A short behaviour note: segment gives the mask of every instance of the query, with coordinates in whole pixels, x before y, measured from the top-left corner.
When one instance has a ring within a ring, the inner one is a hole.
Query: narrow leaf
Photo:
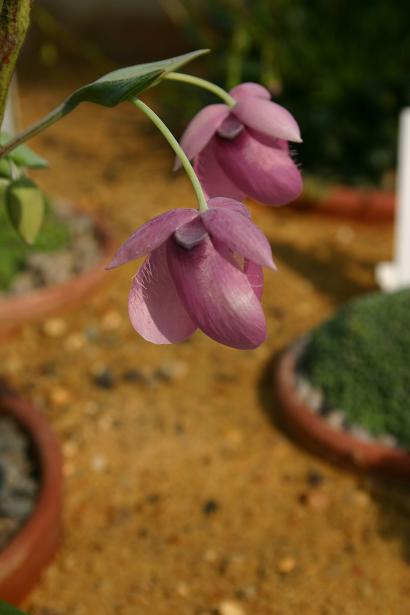
[[[45,211],[44,197],[41,191],[32,181],[25,177],[23,177],[11,182],[10,183],[5,193],[6,207],[10,221],[17,232],[26,243],[31,244],[34,242],[41,227]]]
[[[80,88],[67,98],[62,105],[62,111],[63,115],[71,111],[81,102],[91,102],[105,106],[112,107],[138,94],[160,80],[167,73],[177,70],[187,63],[203,54],[209,50],[199,50],[179,56],[155,62],[132,66],[115,70],[101,77],[97,80]]]
[[[25,167],[39,169],[48,167],[48,162],[43,158],[36,153],[30,148],[24,144],[22,144],[13,150],[8,154],[7,158],[13,161],[17,166],[21,167]]]
[[[5,159],[13,161],[18,167],[39,168],[46,168],[48,165],[47,161],[36,153],[31,148],[24,144],[22,144],[10,152],[5,156]],[[0,135],[0,147],[5,145],[12,139],[7,133],[3,132]],[[0,159],[0,165],[4,163],[4,159]]]

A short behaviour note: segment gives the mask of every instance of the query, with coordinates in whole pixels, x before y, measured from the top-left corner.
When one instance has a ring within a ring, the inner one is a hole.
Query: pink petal
[[[210,239],[206,238],[197,246],[188,252],[172,241],[168,242],[168,264],[177,289],[184,304],[193,321],[211,338],[225,345],[241,349],[257,348],[266,338],[266,323],[261,305],[245,273],[216,251]]]
[[[230,90],[230,95],[237,100],[244,98],[251,97],[256,97],[264,99],[270,100],[271,96],[270,92],[264,87],[259,84],[251,82],[246,82],[236,86]]]
[[[283,107],[271,101],[259,98],[243,98],[233,107],[231,111],[242,123],[251,128],[271,136],[295,142],[301,142],[300,131],[297,122],[289,112]]]
[[[258,299],[260,300],[262,296],[264,287],[264,279],[263,270],[261,266],[256,264],[249,261],[245,261],[245,265],[244,270],[253,289]]]
[[[214,197],[207,202],[209,209],[217,209],[221,208],[223,209],[227,209],[232,212],[239,213],[250,219],[251,215],[248,209],[240,202],[231,198],[223,197]]]
[[[222,169],[216,158],[214,147],[214,140],[212,140],[205,149],[196,157],[194,167],[203,188],[206,194],[209,198],[220,196],[229,197],[233,199],[240,200],[245,198],[245,193],[240,190],[228,177]]]
[[[205,147],[224,120],[229,114],[229,107],[223,104],[214,104],[205,107],[196,115],[188,125],[181,138],[180,143],[187,156],[190,160],[196,157]],[[181,164],[179,159],[177,158],[174,166],[174,170],[180,168]]]
[[[186,339],[196,330],[196,326],[191,319],[181,302],[168,268],[165,244],[156,250],[147,258],[135,277],[130,290],[128,307],[130,320],[133,327],[143,338],[156,344],[167,344],[180,342]]]
[[[198,212],[193,209],[174,209],[154,218],[135,231],[122,245],[106,269],[112,269],[151,252],[157,248],[169,238],[178,227],[198,216]]]
[[[182,226],[174,233],[174,238],[177,243],[184,248],[190,250],[201,242],[207,235],[207,231],[203,224],[202,220],[200,215],[193,220]]]
[[[269,205],[282,205],[290,202],[298,197],[302,189],[302,179],[298,169],[289,155],[281,149],[268,146],[257,139],[246,129],[241,135],[232,141],[217,138],[215,145],[215,150],[218,161],[221,166],[234,183],[249,196],[262,203]]]
[[[272,254],[270,245],[267,239],[260,229],[248,218],[231,210],[220,208],[210,209],[201,214],[202,222],[210,235],[223,245],[227,247],[232,251],[257,264],[275,268],[272,258]]]

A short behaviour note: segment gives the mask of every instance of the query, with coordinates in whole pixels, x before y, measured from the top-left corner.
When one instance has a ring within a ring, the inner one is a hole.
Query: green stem
[[[165,79],[183,82],[197,86],[210,91],[223,100],[229,107],[233,107],[236,103],[235,99],[227,92],[225,90],[211,82],[195,76],[187,74],[174,72],[169,72],[164,76],[164,80]]]
[[[63,117],[65,114],[64,103],[56,108],[36,123],[30,126],[8,142],[4,147],[0,147],[0,159],[18,146],[47,128]]]
[[[25,38],[29,23],[31,0],[3,0],[0,4],[0,127],[3,119],[7,95],[9,86],[20,50]]]
[[[176,139],[161,119],[156,114],[153,110],[140,100],[136,98],[130,101],[145,114],[156,126],[168,142],[181,162],[191,182],[197,197],[199,211],[206,211],[208,208],[206,198],[198,178],[188,158]]]

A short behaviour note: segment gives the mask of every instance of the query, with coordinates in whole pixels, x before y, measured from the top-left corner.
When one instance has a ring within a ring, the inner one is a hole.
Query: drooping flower
[[[243,83],[232,89],[230,93],[237,103],[231,108],[224,104],[214,104],[204,107],[188,125],[181,139],[181,145],[189,159],[195,159],[195,169],[203,187],[209,197],[224,196],[240,200],[248,196],[266,205],[283,205],[295,199],[303,189],[301,175],[289,152],[288,141],[301,142],[299,128],[293,116],[283,107],[271,101],[269,91],[257,83]],[[175,168],[180,167],[177,160]]]
[[[201,213],[193,209],[174,209],[153,219],[135,231],[122,245],[108,268],[116,267],[147,254],[147,258],[134,278],[129,296],[129,316],[134,329],[145,339],[157,344],[164,344],[180,342],[188,338],[198,327],[213,339],[223,344],[240,349],[252,349],[260,345],[266,337],[266,323],[260,300],[263,289],[262,265],[275,269],[269,243],[257,226],[252,222],[248,210],[240,203],[228,198],[215,198],[208,201],[208,210]]]

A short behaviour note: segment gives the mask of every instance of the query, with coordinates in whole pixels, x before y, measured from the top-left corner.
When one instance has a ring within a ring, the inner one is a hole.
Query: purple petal
[[[222,137],[229,139],[233,139],[239,135],[244,129],[244,126],[231,112],[218,129],[217,134]]]
[[[248,209],[240,202],[231,198],[223,197],[215,197],[207,201],[209,209],[216,209],[220,208],[227,209],[232,212],[239,213],[250,219],[251,215]]]
[[[223,104],[214,104],[205,107],[196,115],[188,125],[181,138],[180,143],[188,158],[193,159],[202,151],[211,139],[213,135],[229,114],[229,107]],[[174,170],[180,168],[181,164],[179,159],[177,158],[174,166]]]
[[[203,224],[202,220],[200,216],[184,225],[179,228],[174,234],[175,241],[182,247],[189,250],[199,244],[207,235],[207,231]]]
[[[133,327],[143,338],[156,344],[165,344],[181,342],[190,336],[197,328],[186,311],[180,299],[169,271],[167,261],[165,244],[156,250],[147,258],[134,279],[130,290],[128,307],[130,320]]]
[[[260,300],[262,296],[264,287],[264,281],[263,270],[261,266],[256,264],[249,261],[245,261],[244,272],[245,272],[252,287],[258,299]]]
[[[151,252],[157,248],[169,238],[174,233],[177,228],[198,216],[198,212],[193,209],[174,209],[154,218],[135,231],[122,245],[106,269],[112,269]]]
[[[258,98],[245,98],[238,101],[231,111],[243,124],[253,129],[274,137],[296,142],[301,142],[300,131],[297,122],[289,112],[283,107],[273,102]]]
[[[241,349],[257,348],[266,338],[266,323],[261,305],[245,273],[216,251],[210,239],[207,238],[189,252],[185,250],[172,241],[168,242],[168,264],[177,289],[184,304],[193,321],[211,338],[225,345]]]
[[[240,190],[228,177],[222,169],[216,158],[214,147],[214,140],[212,140],[202,152],[196,157],[194,167],[203,188],[206,194],[209,198],[221,196],[228,197],[233,199],[240,200],[245,198],[245,193]]]
[[[251,82],[246,82],[236,86],[230,90],[230,95],[237,100],[244,98],[251,97],[255,97],[270,100],[271,96],[270,92],[264,87],[259,84]]]
[[[250,131],[246,130],[233,141],[217,139],[215,145],[215,151],[220,165],[235,184],[249,196],[262,203],[269,205],[282,205],[290,202],[298,197],[302,189],[302,179],[298,169],[289,155],[281,149],[265,145],[254,137]]]
[[[229,248],[232,252],[237,253],[249,260],[257,264],[275,268],[272,258],[272,254],[270,245],[267,239],[260,229],[248,218],[230,210],[219,207],[215,209],[209,209],[201,215],[203,223],[210,235],[223,245]]]

